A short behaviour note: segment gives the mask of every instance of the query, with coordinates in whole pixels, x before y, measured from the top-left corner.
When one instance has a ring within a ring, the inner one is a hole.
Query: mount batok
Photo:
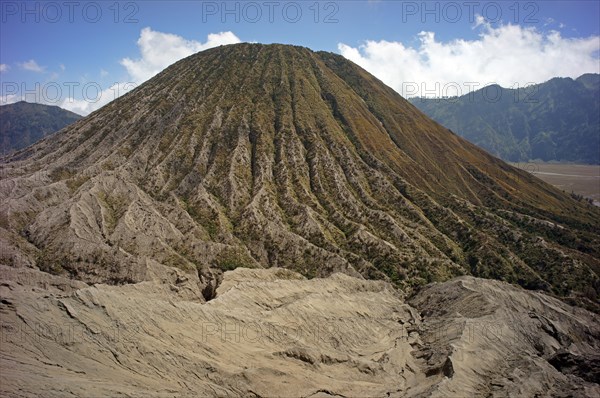
[[[0,394],[10,396],[303,396],[517,396],[552,395],[594,396],[600,394],[600,328],[599,324],[600,210],[492,156],[433,121],[369,73],[339,55],[284,45],[239,44],[207,50],[179,61],[134,90],[57,133],[0,160],[0,312],[2,319]]]

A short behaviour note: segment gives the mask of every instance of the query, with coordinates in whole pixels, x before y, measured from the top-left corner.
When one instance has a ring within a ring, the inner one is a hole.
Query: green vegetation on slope
[[[388,280],[407,291],[427,283],[467,274],[503,280],[577,300],[582,305],[594,306],[600,296],[600,211],[498,159],[439,125],[373,76],[339,55],[280,45],[239,44],[208,50],[179,61],[152,79],[40,145],[33,146],[5,160],[9,165],[0,170],[20,188],[0,191],[6,201],[0,211],[15,232],[44,254],[44,263],[85,280],[126,281],[139,279],[147,259],[182,268],[226,270],[242,266],[287,267],[312,278],[341,272]]]

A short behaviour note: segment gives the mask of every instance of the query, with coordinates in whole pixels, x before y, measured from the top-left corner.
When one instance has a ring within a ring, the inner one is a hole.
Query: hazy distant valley
[[[598,205],[600,204],[600,166],[596,165],[568,164],[553,163],[534,162],[530,163],[513,163],[514,166],[520,168],[533,174],[537,177],[550,184],[569,193],[580,195],[593,201]]]

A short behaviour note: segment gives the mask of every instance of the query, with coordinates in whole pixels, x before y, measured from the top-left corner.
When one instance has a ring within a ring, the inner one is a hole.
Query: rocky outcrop
[[[416,356],[422,358],[426,373],[435,374],[440,380],[444,376],[450,378],[435,386],[431,392],[431,396],[471,396],[473,391],[483,396],[596,396],[600,391],[598,353],[600,349],[600,318],[596,315],[574,307],[567,306],[563,302],[540,293],[528,292],[502,282],[463,277],[441,284],[430,285],[409,300],[410,304],[419,309],[423,318],[421,337],[424,344],[418,348]]]
[[[33,270],[0,266],[0,305],[2,340],[0,348],[0,395],[11,397],[115,396],[140,397],[179,397],[262,396],[308,397],[537,396],[596,396],[600,393],[597,354],[600,348],[600,323],[597,315],[568,305],[556,299],[499,282],[467,277],[428,286],[405,303],[394,287],[385,282],[364,280],[337,273],[328,278],[310,280],[286,269],[240,269],[225,273],[213,299],[205,303],[197,283],[186,284],[183,274],[174,275],[161,266],[150,264],[148,281],[120,286],[100,285],[92,286]]]

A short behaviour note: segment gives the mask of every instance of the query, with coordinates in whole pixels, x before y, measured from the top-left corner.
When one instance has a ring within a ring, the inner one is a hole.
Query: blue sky
[[[239,41],[294,44],[340,53],[364,67],[404,95],[440,95],[462,90],[494,82],[507,86],[518,86],[543,81],[555,76],[576,76],[586,72],[599,72],[598,51],[600,47],[600,1],[503,1],[489,2],[467,1],[257,1],[253,2],[217,1],[95,1],[4,1],[0,2],[0,71],[2,103],[13,102],[19,99],[56,104],[83,114],[89,113],[125,89],[140,83],[169,64],[186,55],[211,46]]]

